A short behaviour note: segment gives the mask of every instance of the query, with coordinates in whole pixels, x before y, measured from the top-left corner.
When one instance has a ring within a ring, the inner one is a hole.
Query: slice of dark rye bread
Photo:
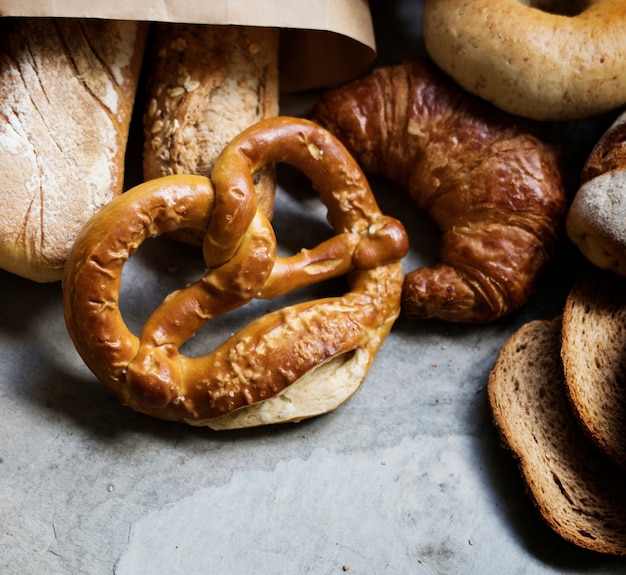
[[[568,394],[573,408],[581,424],[599,448],[616,464],[626,469],[626,279],[610,272],[590,268],[576,280],[567,297],[563,315],[561,352]]]
[[[577,423],[569,404],[565,389],[563,369],[560,357],[561,335],[561,316],[551,321],[537,320],[525,324],[505,342],[489,376],[488,393],[494,421],[506,446],[510,449],[517,460],[529,493],[544,520],[564,539],[578,546],[598,552],[626,555],[626,476],[598,451]]]

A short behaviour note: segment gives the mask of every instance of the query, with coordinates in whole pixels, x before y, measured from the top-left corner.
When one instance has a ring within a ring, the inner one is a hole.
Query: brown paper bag
[[[174,0],[146,1],[110,0],[103,2],[96,0],[0,0],[0,16],[99,18],[125,20],[135,20],[277,27],[281,28],[281,92],[294,92],[338,84],[356,76],[372,62],[376,54],[376,49],[371,14],[367,0],[254,0]]]

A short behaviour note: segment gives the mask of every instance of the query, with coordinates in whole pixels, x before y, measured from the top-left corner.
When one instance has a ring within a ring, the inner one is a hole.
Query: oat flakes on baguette
[[[0,18],[0,150],[2,157],[0,192],[0,268],[32,280],[43,282],[60,280],[70,246],[88,218],[122,192],[125,154],[128,133],[145,46],[147,24],[121,21],[39,18],[6,18]]]
[[[626,278],[591,267],[577,279],[567,297],[563,317],[561,351],[567,391],[571,404],[580,424],[600,450],[617,465],[626,469]]]
[[[153,36],[147,56],[147,102],[143,120],[144,128],[143,174],[145,180],[173,174],[197,174],[209,177],[218,155],[237,134],[261,120],[278,115],[278,64],[279,30],[271,28],[237,26],[162,23],[153,25]],[[265,165],[256,173],[256,188],[260,206],[271,218],[276,187],[274,165]],[[201,243],[200,234],[183,229],[170,235],[193,244]]]
[[[495,424],[505,444],[516,458],[529,493],[542,517],[556,533],[573,544],[593,551],[618,555],[626,555],[626,476],[598,451],[579,426],[568,402],[560,353],[561,317],[549,321],[538,320],[525,324],[506,341],[489,376],[488,395]]]

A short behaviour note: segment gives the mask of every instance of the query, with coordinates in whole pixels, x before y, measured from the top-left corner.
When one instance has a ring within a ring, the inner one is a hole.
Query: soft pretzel
[[[416,61],[396,66],[380,68],[369,75],[324,94],[312,112],[312,118],[339,137],[367,173],[387,178],[406,190],[419,207],[429,214],[442,232],[441,263],[433,267],[420,268],[407,274],[404,281],[402,303],[406,315],[412,318],[437,318],[459,322],[487,322],[522,306],[532,294],[537,279],[553,249],[566,203],[559,164],[555,150],[535,134],[535,125],[518,120],[463,92],[426,61]]]
[[[402,275],[400,259],[409,247],[404,229],[398,221],[381,213],[359,167],[335,138],[312,122],[281,117],[260,122],[236,137],[219,156],[210,179],[197,175],[175,175],[151,180],[130,190],[95,215],[87,224],[72,249],[63,281],[65,320],[74,344],[89,368],[127,406],[155,417],[222,429],[301,419],[329,411],[347,399],[363,381],[371,362],[399,312]],[[139,338],[125,326],[118,304],[122,268],[144,239],[184,228],[206,231],[203,248],[207,274],[192,285],[170,294],[144,325]],[[252,174],[268,162],[286,162],[300,169],[310,180],[328,209],[328,218],[336,234],[318,246],[287,257],[277,257],[276,238],[267,217],[257,205]],[[350,291],[342,296],[301,303],[259,318],[202,358],[182,356],[178,348],[206,322],[257,297],[272,298],[303,286],[348,273]]]
[[[626,2],[619,0],[427,0],[424,7],[423,33],[427,51],[437,64],[467,90],[489,101],[505,111],[538,120],[568,120],[588,117],[612,110],[626,103],[626,75],[622,72],[626,55]]]

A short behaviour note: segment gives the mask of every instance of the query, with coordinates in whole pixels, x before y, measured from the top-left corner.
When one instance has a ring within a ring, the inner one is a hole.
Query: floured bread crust
[[[622,276],[626,276],[626,170],[606,172],[583,185],[577,192],[568,212],[566,227],[569,238],[576,244],[582,254],[598,268],[610,270]]]
[[[60,280],[68,252],[77,234],[89,217],[122,192],[126,142],[142,59],[147,29],[145,24],[130,22],[66,19],[23,19],[3,18],[0,25],[0,151],[3,157],[0,184],[0,267],[29,279],[42,282]]]
[[[581,184],[568,210],[566,225],[568,236],[586,258],[598,268],[611,270],[621,276],[626,276],[626,112],[623,112],[614,122],[595,145],[586,162],[581,173]]]

